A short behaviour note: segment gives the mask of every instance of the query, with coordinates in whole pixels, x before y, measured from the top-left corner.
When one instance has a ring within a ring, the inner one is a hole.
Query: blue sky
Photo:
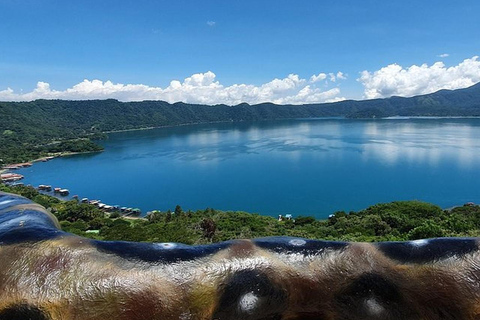
[[[116,97],[122,100],[140,100],[144,97],[211,103],[235,103],[241,100],[254,103],[269,100],[279,103],[322,102],[337,99],[356,99],[425,93],[442,88],[457,88],[480,81],[480,66],[476,56],[480,54],[480,1],[367,1],[249,1],[183,1],[112,1],[0,0],[0,100],[26,100],[39,97],[80,98]],[[310,77],[325,73],[315,82]],[[180,87],[171,85],[172,80],[178,80]],[[412,70],[408,69],[423,64],[423,68]],[[433,69],[435,62],[444,62]]]

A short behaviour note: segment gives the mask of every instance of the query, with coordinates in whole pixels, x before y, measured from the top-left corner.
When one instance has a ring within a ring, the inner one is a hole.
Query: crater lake
[[[305,119],[256,122],[203,124],[114,133],[109,134],[109,140],[99,141],[105,148],[105,152],[70,156],[36,164],[17,171],[25,176],[24,183],[33,185],[46,184],[67,189],[81,198],[98,199],[107,204],[139,208],[143,211],[173,209],[178,203],[185,210],[212,208],[223,210],[236,210],[275,216],[279,214],[308,215],[324,218],[336,211],[360,210],[376,203],[403,200],[418,200],[431,202],[445,208],[469,202],[480,202],[480,119],[450,118],[377,119],[369,120],[329,119]]]

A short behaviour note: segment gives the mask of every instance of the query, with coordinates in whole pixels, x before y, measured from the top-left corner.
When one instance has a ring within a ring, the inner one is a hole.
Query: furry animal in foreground
[[[442,238],[404,242],[362,243],[335,242],[284,237],[277,237],[247,240],[236,240],[204,246],[190,246],[174,243],[147,243],[95,241],[61,231],[57,219],[43,207],[17,195],[0,193],[0,320],[11,319],[53,320],[78,319],[100,320],[161,319],[245,319],[249,320],[312,319],[322,320],[355,319],[480,319],[480,262],[478,238]]]

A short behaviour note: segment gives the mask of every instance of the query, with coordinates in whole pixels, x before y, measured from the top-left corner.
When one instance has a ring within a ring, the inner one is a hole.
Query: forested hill
[[[334,104],[344,116],[352,118],[363,118],[401,116],[480,116],[480,82],[468,88],[453,90],[443,90],[430,94],[416,96],[408,98],[398,97],[393,97],[384,99],[380,99],[357,101],[344,101]]]
[[[361,101],[345,101],[333,103],[302,105],[276,105],[269,103],[255,105],[241,104],[234,106],[219,105],[213,106],[179,103],[171,104],[161,101],[121,102],[112,99],[104,100],[71,101],[59,100],[38,100],[30,102],[0,102],[0,165],[20,161],[25,161],[52,151],[52,147],[46,145],[54,141],[91,137],[90,135],[109,131],[196,123],[209,122],[270,120],[278,119],[341,116],[355,118],[365,118],[395,116],[480,116],[480,83],[468,88],[456,90],[442,90],[432,94],[406,98],[395,97]],[[90,151],[96,148],[82,140],[79,146],[68,145],[68,151]],[[63,149],[56,144],[53,150]]]

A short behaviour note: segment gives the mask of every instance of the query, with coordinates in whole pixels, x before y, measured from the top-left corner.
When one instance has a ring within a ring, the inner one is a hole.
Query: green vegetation
[[[179,103],[171,104],[161,101],[128,102],[124,103],[112,99],[106,100],[73,101],[53,100],[38,100],[30,102],[0,102],[0,165],[31,160],[48,154],[53,149],[63,151],[96,151],[101,149],[89,140],[76,140],[82,138],[94,140],[105,137],[104,132],[166,126],[213,122],[230,122],[322,117],[377,118],[391,116],[480,116],[480,83],[469,88],[450,91],[444,90],[431,94],[409,98],[396,97],[363,101],[345,101],[333,103],[302,105],[276,105],[269,103],[255,105],[241,104],[234,106],[219,105],[213,106]]]
[[[172,211],[151,213],[146,219],[132,219],[108,216],[93,205],[79,203],[75,200],[63,202],[53,197],[38,193],[34,188],[21,186],[12,187],[0,184],[0,191],[16,193],[26,197],[48,208],[56,215],[65,231],[94,239],[157,242],[179,242],[187,244],[202,244],[241,238],[252,238],[282,235],[317,239],[357,241],[396,241],[448,236],[480,236],[480,206],[468,206],[458,207],[451,210],[444,210],[433,204],[414,201],[405,201],[374,205],[364,210],[347,213],[340,211],[325,220],[317,220],[312,217],[298,217],[294,220],[279,221],[272,217],[242,212],[227,212],[209,209],[194,211],[184,211],[179,205]]]
[[[15,163],[26,162],[48,156],[70,153],[91,152],[96,152],[103,151],[103,147],[95,143],[88,138],[79,138],[56,141],[52,141],[34,138],[34,137],[29,138],[30,143],[22,140],[27,137],[25,136],[20,137],[14,133],[0,138],[0,168],[5,165]]]

